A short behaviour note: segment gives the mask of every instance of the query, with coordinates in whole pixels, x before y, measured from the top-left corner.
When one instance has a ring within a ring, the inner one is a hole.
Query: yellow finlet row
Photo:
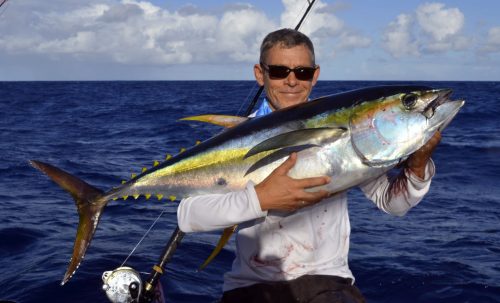
[[[167,197],[169,200],[173,202],[173,201],[177,200],[177,196],[171,195]],[[156,194],[155,197],[159,200],[161,200],[166,197],[162,194]],[[141,196],[144,196],[146,200],[149,200],[152,196],[152,194],[145,194]],[[133,194],[132,197],[136,200],[142,195],[140,194]],[[125,195],[121,197],[121,199],[126,200],[130,197],[127,195]],[[111,199],[114,201],[115,201],[119,199],[118,197],[115,197]]]

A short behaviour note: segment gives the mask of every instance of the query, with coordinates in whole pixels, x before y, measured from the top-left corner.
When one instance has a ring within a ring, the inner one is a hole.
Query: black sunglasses
[[[276,65],[268,65],[261,62],[261,66],[267,71],[271,79],[282,79],[287,78],[290,72],[294,72],[295,77],[299,80],[305,81],[309,81],[313,79],[317,66],[313,67],[300,67],[290,68],[286,66]]]

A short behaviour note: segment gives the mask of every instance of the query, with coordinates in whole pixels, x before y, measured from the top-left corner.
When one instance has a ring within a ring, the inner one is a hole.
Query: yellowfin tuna
[[[444,129],[463,105],[465,101],[450,101],[448,98],[452,91],[419,86],[380,86],[361,89],[320,98],[306,103],[276,111],[266,116],[252,119],[212,115],[186,118],[232,127],[220,134],[158,164],[115,188],[104,192],[51,165],[33,160],[30,164],[43,172],[72,195],[75,200],[80,218],[72,257],[62,283],[66,283],[74,273],[82,260],[95,232],[101,214],[108,201],[124,197],[152,196],[172,199],[211,193],[226,193],[244,188],[247,182],[259,183],[281,164],[290,153],[297,152],[297,163],[289,173],[291,177],[300,178],[328,175],[333,181],[319,188],[333,193],[342,191],[383,174],[425,144],[436,131]],[[224,233],[224,242],[228,237],[228,233]]]

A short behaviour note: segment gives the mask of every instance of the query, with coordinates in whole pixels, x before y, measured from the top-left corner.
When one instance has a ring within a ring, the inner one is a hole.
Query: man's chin
[[[306,102],[306,98],[303,95],[299,94],[288,94],[284,96],[283,95],[280,99],[280,103],[283,107],[287,107]]]

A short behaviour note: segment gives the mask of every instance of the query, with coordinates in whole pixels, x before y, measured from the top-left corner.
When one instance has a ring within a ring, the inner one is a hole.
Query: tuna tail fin
[[[65,190],[71,194],[75,202],[79,216],[79,222],[72,256],[66,272],[61,283],[62,286],[72,277],[83,259],[86,251],[91,241],[103,209],[107,201],[102,197],[104,192],[88,184],[82,180],[64,171],[53,166],[39,161],[31,160],[30,164],[37,169],[44,173]]]

